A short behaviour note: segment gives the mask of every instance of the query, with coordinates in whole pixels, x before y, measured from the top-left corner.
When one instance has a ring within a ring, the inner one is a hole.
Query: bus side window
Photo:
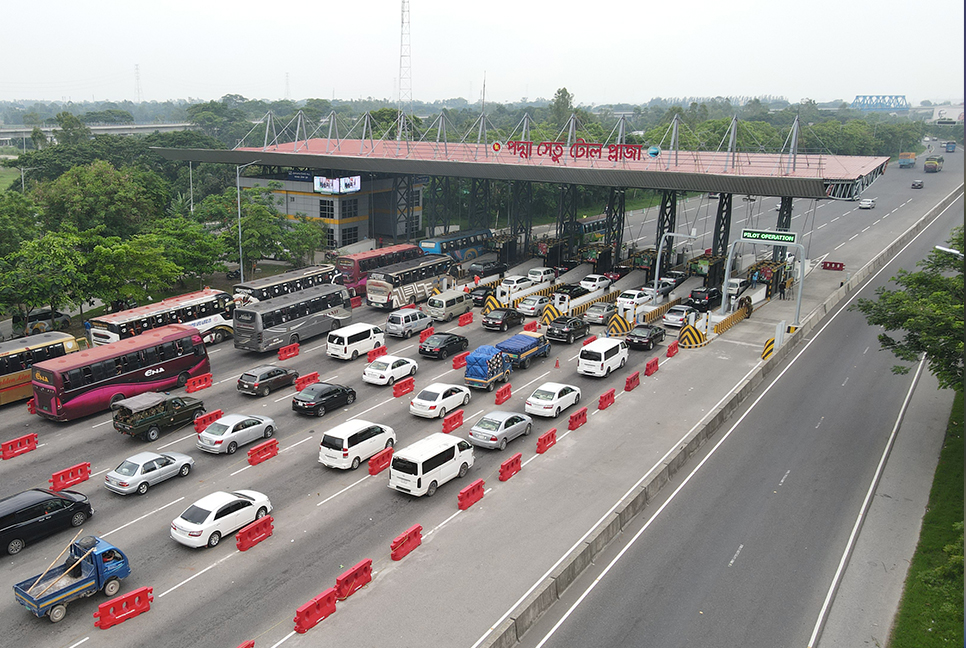
[[[65,376],[65,380],[70,379],[66,381],[68,382],[73,386],[70,388],[79,388],[85,384],[83,372],[81,369],[75,369],[69,371]]]
[[[94,382],[94,378],[91,367],[88,366],[81,369],[83,376],[83,384],[88,385],[86,384],[91,384]]]
[[[123,371],[123,361],[121,357],[118,357],[113,360],[114,364],[114,375],[118,376],[122,375]]]
[[[66,354],[64,347],[62,343],[58,343],[47,348],[47,352],[50,359],[55,358],[63,356]]]
[[[141,352],[143,360],[142,362],[142,366],[149,366],[158,363],[158,356],[156,348],[146,348]]]
[[[177,356],[177,350],[175,344],[172,342],[162,344],[158,348],[160,353],[159,353],[162,359],[171,359]]]
[[[65,373],[61,374],[63,386],[63,388],[66,392],[72,389],[72,384],[70,378],[70,371]],[[0,359],[0,369],[2,369],[2,359]],[[2,371],[0,371],[0,375],[2,375]]]

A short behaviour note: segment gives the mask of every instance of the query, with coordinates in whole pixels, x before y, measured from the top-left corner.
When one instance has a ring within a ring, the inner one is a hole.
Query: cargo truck
[[[512,368],[512,362],[509,356],[494,346],[485,345],[478,348],[467,356],[464,378],[464,382],[467,386],[492,391],[495,387],[495,382],[508,382]]]
[[[528,369],[533,359],[540,357],[549,357],[551,346],[545,335],[535,332],[528,331],[512,336],[506,340],[496,344],[496,348],[505,353],[510,359],[513,366]]]
[[[901,170],[901,168],[914,168],[916,164],[916,153],[912,152],[903,152],[899,154],[898,166]]]

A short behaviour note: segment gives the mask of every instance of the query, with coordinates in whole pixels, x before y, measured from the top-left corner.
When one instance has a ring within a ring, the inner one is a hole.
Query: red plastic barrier
[[[536,320],[532,320],[524,325],[523,330],[533,332],[537,331],[538,321]]]
[[[645,376],[650,376],[658,371],[659,367],[658,358],[655,357],[648,360],[645,367]]]
[[[829,270],[835,270],[837,271],[844,270],[844,263],[838,262],[822,261],[822,269]]]
[[[51,485],[51,490],[56,491],[72,486],[89,479],[91,470],[91,466],[89,462],[85,462],[57,472],[53,473],[52,477],[48,480]]]
[[[329,588],[296,610],[296,615],[294,618],[295,626],[294,628],[297,633],[303,634],[336,611],[336,592],[335,588]]]
[[[97,611],[92,614],[96,620],[94,626],[104,630],[119,624],[150,609],[153,598],[153,587],[142,587],[127,594],[117,597],[99,605]]]
[[[355,296],[350,298],[350,307],[353,309],[358,308],[362,305],[363,299],[361,296]]]
[[[465,326],[473,322],[473,312],[469,312],[459,316],[458,324],[460,327]]]
[[[587,422],[587,408],[585,406],[570,416],[569,420],[568,429],[572,431],[577,429]]]
[[[499,481],[506,481],[521,470],[522,466],[522,453],[518,453],[501,464],[499,474]]]
[[[32,397],[26,402],[28,413],[31,414],[36,414],[36,402],[34,397]]]
[[[237,648],[255,648],[255,641],[253,640],[249,640],[239,645]]]
[[[223,410],[219,409],[212,412],[205,414],[194,419],[194,428],[196,432],[200,434],[206,427],[223,416]]]
[[[400,560],[421,544],[422,536],[422,526],[417,524],[412,527],[402,534],[394,538],[390,546],[391,550],[391,558],[394,562]]]
[[[7,460],[36,449],[38,437],[36,433],[32,433],[1,443],[0,444],[0,456],[3,460]]]
[[[256,445],[248,451],[248,463],[253,466],[278,455],[278,440],[273,438]]]
[[[547,432],[539,437],[537,443],[537,454],[543,454],[551,447],[556,444],[556,428],[552,428]]]
[[[423,330],[420,334],[420,343],[425,342],[429,337],[435,333],[435,329],[431,326]]]
[[[640,385],[640,372],[635,372],[628,376],[625,381],[625,391],[630,391]]]
[[[411,303],[409,304],[408,304],[401,306],[401,309],[415,309],[416,307],[415,303]]]
[[[597,335],[593,335],[588,337],[583,340],[582,345],[583,346],[585,346],[589,344],[597,339]]]
[[[207,373],[195,377],[189,378],[186,384],[186,393],[192,393],[212,386],[212,373]]]
[[[453,369],[457,369],[462,368],[466,366],[466,360],[467,356],[472,352],[467,351],[456,355],[453,357],[452,364]]]
[[[314,372],[298,377],[295,382],[295,386],[296,390],[301,391],[309,385],[319,381],[319,372]]]
[[[393,394],[395,398],[411,392],[414,390],[414,378],[411,376],[397,382],[393,386]]]
[[[669,344],[667,350],[666,357],[670,358],[677,354],[679,350],[679,342],[676,340]]]
[[[267,515],[258,519],[247,525],[238,531],[235,536],[236,546],[239,551],[245,551],[255,545],[266,539],[272,535],[274,530],[273,521],[273,516]]]
[[[371,571],[372,559],[365,559],[337,577],[336,586],[336,596],[338,600],[342,601],[346,600],[349,596],[373,580]]]
[[[378,453],[369,459],[368,466],[369,475],[375,476],[391,464],[393,453],[393,447],[388,447]]]
[[[615,403],[615,389],[612,388],[604,393],[599,397],[599,402],[598,409],[601,410],[607,409],[607,408]]]
[[[386,346],[382,345],[371,350],[367,353],[367,361],[371,363],[377,358],[387,354],[388,350]]]
[[[293,343],[279,348],[278,353],[278,358],[280,361],[292,358],[299,355],[299,343]]]
[[[460,491],[458,495],[458,506],[460,510],[465,510],[481,499],[484,494],[484,480],[478,479]]]
[[[464,412],[462,409],[454,412],[444,417],[443,421],[442,430],[443,433],[449,433],[462,425],[464,421],[463,420]]]
[[[497,389],[495,399],[495,404],[500,405],[508,401],[511,397],[511,383],[507,383]]]

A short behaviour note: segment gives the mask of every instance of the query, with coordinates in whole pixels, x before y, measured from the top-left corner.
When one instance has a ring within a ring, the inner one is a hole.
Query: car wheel
[[[394,446],[394,442],[392,439],[388,439],[385,445],[385,449],[391,448]]]
[[[530,358],[526,358],[522,363],[522,368],[525,370],[529,368],[531,363],[531,362]]]
[[[118,578],[112,578],[108,580],[103,589],[104,594],[109,598],[114,597],[119,592],[120,588],[120,582]]]
[[[205,414],[205,410],[203,409],[197,409],[193,414],[193,420],[196,420]]]
[[[235,442],[231,442],[227,447],[227,454],[231,455],[235,453],[237,449],[237,443]]]
[[[269,395],[270,391],[269,387],[266,386],[261,389],[260,394],[263,398],[264,397]]]
[[[431,498],[436,492],[438,486],[436,481],[432,481],[429,485],[427,489],[426,496]]]
[[[180,477],[187,477],[191,470],[191,465],[189,464],[184,464],[181,468],[178,473]]]
[[[350,468],[352,470],[356,470],[359,466],[361,462],[360,458],[358,457],[354,457],[351,463]]]
[[[323,405],[319,405],[319,406],[316,411],[316,416],[321,417],[325,415],[326,411],[325,407]]]
[[[270,425],[265,428],[264,434],[264,438],[268,439],[272,437],[274,433],[274,428]]]
[[[448,354],[444,349],[440,354],[440,359],[442,360],[446,360],[448,356]]]
[[[559,416],[560,412],[561,411],[559,407],[554,411],[553,416],[553,418],[557,418]]]
[[[573,334],[568,334],[567,341],[568,344],[572,344],[574,342],[574,338]]]
[[[23,540],[19,538],[14,538],[8,542],[6,550],[9,555],[15,555],[19,553],[24,548],[25,544]]]
[[[445,321],[447,323],[451,322],[453,318],[453,314],[452,313],[448,313],[446,316]]]
[[[299,343],[299,336],[297,335],[292,335],[290,338],[289,343],[290,345]]]
[[[74,513],[71,519],[71,526],[76,528],[83,525],[87,519],[87,515],[84,511],[79,511]]]
[[[48,615],[49,620],[53,623],[57,623],[64,619],[66,615],[67,611],[66,605],[59,604],[54,606],[49,610]]]
[[[468,349],[468,344],[469,344],[468,340],[464,340],[461,344],[461,350],[464,351]]]
[[[524,436],[529,436],[532,430],[532,424],[528,423],[526,429],[525,427]]]
[[[608,367],[605,374],[605,377],[609,377],[611,373],[611,369],[612,368]]]
[[[503,437],[500,441],[498,449],[501,451],[505,451],[507,444],[507,438]]]
[[[655,344],[651,341],[648,341],[646,349],[648,350],[652,350],[654,345]]]
[[[464,406],[468,404],[470,401],[470,395],[471,394],[468,393],[464,394],[463,404]]]
[[[619,368],[623,368],[625,365],[626,359],[622,358],[620,363]]]
[[[156,441],[160,435],[160,431],[158,427],[152,425],[145,434],[145,438],[149,441]]]
[[[351,355],[351,360],[356,360],[358,357],[358,351],[354,350]]]
[[[486,388],[488,392],[492,392],[494,388],[494,384],[491,382],[489,383],[488,383]]]
[[[178,376],[177,385],[179,387],[183,387],[187,382],[190,377],[188,373],[183,372]]]
[[[350,393],[347,397],[346,402],[347,404],[351,404],[353,403],[355,399],[355,395]]]
[[[390,376],[387,381],[387,385],[389,386],[393,386],[395,382],[395,378],[394,376]]]
[[[409,339],[412,335],[412,330],[407,330],[404,335],[405,340],[406,339]]]
[[[442,407],[439,412],[438,417],[439,419],[445,418],[447,412],[445,407]]]
[[[267,516],[267,509],[264,507],[260,507],[257,512],[256,515],[256,520],[265,517],[266,514]]]
[[[466,463],[462,463],[458,475],[459,478],[463,478],[468,472],[468,466]]]
[[[414,364],[411,368],[408,375],[410,376],[414,376],[417,370],[417,366]]]
[[[208,548],[213,548],[219,544],[221,538],[221,534],[215,530],[209,537],[207,544]]]
[[[220,330],[215,330],[213,338],[213,344],[219,344],[225,340],[225,334]]]
[[[579,404],[580,400],[580,394],[577,394],[575,398],[574,405],[575,405]]]
[[[141,482],[137,487],[136,491],[138,495],[142,495],[146,494],[149,488],[148,482]]]

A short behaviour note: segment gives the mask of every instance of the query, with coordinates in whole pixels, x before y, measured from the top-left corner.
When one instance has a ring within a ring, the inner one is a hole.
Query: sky
[[[777,0],[598,0],[594,2],[510,0],[410,0],[411,85],[413,99],[431,101],[460,97],[479,102],[485,85],[488,103],[552,97],[558,88],[567,87],[578,105],[646,102],[655,97],[782,96],[794,103],[803,99],[851,101],[856,95],[904,95],[911,103],[964,101],[964,0],[938,0],[918,4],[903,0],[810,0],[806,3]],[[173,0],[157,3],[108,0],[52,1],[39,6],[29,2],[7,3],[3,10],[5,64],[0,75],[0,100],[138,101],[193,100],[210,100],[234,93],[250,99],[397,99],[400,73],[401,0],[309,2],[234,0]]]

